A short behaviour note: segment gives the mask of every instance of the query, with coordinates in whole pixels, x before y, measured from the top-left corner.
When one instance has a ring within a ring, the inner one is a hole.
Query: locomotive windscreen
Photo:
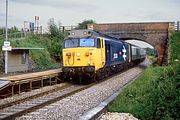
[[[64,41],[64,48],[68,48],[81,47],[94,47],[95,45],[95,39],[91,38],[82,38],[78,39],[68,39]]]
[[[92,38],[81,38],[80,41],[80,46],[83,47],[93,47],[94,45],[94,39]]]
[[[77,39],[67,39],[69,40],[65,40],[64,43],[64,48],[67,48],[78,47],[79,40]]]

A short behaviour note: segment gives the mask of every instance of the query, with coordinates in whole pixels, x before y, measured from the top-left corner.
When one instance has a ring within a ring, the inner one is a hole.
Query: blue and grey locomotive
[[[68,37],[64,40],[63,57],[63,71],[66,79],[67,78],[68,79],[79,76],[80,78],[87,76],[93,80],[96,79],[102,79],[108,75],[122,70],[123,69],[138,63],[144,60],[146,56],[146,52],[141,48],[112,37],[90,30],[72,30],[74,31],[70,31]]]

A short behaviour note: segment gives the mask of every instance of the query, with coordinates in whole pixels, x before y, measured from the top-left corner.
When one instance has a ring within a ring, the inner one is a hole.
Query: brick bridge
[[[169,62],[169,45],[170,31],[174,29],[173,27],[173,23],[171,22],[148,22],[146,23],[119,23],[101,24],[90,24],[88,25],[88,29],[96,30],[97,31],[101,32],[110,36],[116,37],[125,40],[131,40],[133,39],[143,41],[150,44],[151,45],[155,48],[158,54],[157,62],[159,65],[166,64]]]

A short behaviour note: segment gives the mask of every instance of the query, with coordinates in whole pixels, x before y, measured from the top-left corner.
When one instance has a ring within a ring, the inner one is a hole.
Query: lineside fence
[[[176,21],[178,22],[175,22],[174,26],[175,24],[175,31],[180,31],[180,21]]]
[[[48,34],[49,33],[47,29],[42,29],[42,31],[40,32],[27,31],[23,31],[11,33],[8,33],[8,40],[9,40],[12,41],[10,40],[22,39],[32,35],[37,35]],[[59,30],[63,32],[65,32],[73,30],[77,28],[77,26],[59,26]],[[0,33],[0,38],[6,39],[5,38],[5,33],[1,34]]]
[[[22,39],[35,34],[37,35],[41,35],[43,33],[39,33],[27,32],[21,31],[19,32],[9,33],[7,34],[8,38],[8,40],[9,40],[12,41],[10,40]],[[5,34],[1,34],[0,37],[1,38],[5,39]]]
[[[23,38],[27,36],[25,32],[16,32],[14,33],[10,33],[6,36],[8,36],[8,40],[10,40],[18,38]],[[3,38],[5,38],[5,34],[1,34],[0,37],[1,38],[5,39]]]

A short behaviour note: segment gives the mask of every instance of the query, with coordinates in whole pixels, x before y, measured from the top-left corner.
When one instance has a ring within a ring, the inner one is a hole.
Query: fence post
[[[177,22],[177,31],[179,31],[180,29],[180,25],[178,20]]]

